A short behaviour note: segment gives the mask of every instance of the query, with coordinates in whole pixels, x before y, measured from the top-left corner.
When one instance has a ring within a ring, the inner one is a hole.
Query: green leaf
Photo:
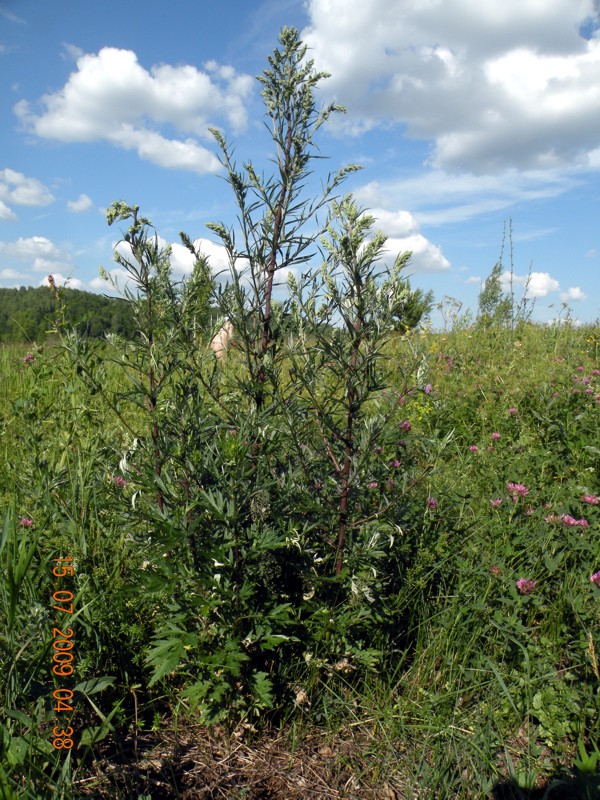
[[[7,754],[7,759],[9,764],[14,767],[23,764],[27,755],[29,747],[27,740],[21,737],[12,737]]]
[[[6,709],[5,714],[9,717],[17,720],[31,729],[34,723],[32,718],[28,715],[18,710],[14,709]]]
[[[109,686],[114,685],[116,678],[109,676],[103,676],[105,677],[91,679],[78,684],[74,687],[74,691],[78,691],[85,695],[91,695],[102,691]]]
[[[167,674],[174,672],[183,660],[187,659],[187,651],[198,645],[198,638],[195,634],[187,633],[174,625],[168,624],[166,629],[171,631],[172,635],[167,638],[155,640],[155,645],[148,654],[145,660],[148,665],[154,667],[153,675],[148,685],[152,686]]]
[[[260,705],[265,708],[271,708],[273,704],[273,684],[266,672],[259,671],[254,673],[252,677],[252,687],[253,693]]]

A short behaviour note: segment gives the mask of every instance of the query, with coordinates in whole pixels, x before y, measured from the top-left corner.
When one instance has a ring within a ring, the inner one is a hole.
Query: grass
[[[395,424],[411,422],[397,453],[385,442],[378,470],[388,470],[397,496],[396,529],[367,529],[365,545],[356,537],[356,594],[329,624],[304,604],[279,628],[264,629],[268,615],[250,624],[256,642],[294,630],[298,643],[268,645],[259,667],[275,681],[269,691],[254,681],[256,699],[209,727],[181,692],[207,672],[197,653],[207,640],[227,652],[227,611],[199,581],[175,521],[152,511],[153,490],[127,473],[129,484],[121,489],[113,480],[131,435],[92,385],[51,345],[39,349],[33,364],[23,364],[26,348],[4,346],[0,351],[1,500],[7,519],[0,559],[4,582],[0,618],[1,759],[0,790],[5,797],[66,798],[76,797],[373,798],[595,797],[599,779],[592,753],[600,735],[599,707],[600,590],[589,578],[600,569],[599,443],[600,335],[597,327],[521,325],[514,331],[465,328],[395,338],[387,347],[386,385],[371,407],[394,403]],[[51,559],[68,553],[77,560],[77,572],[60,586],[73,591],[74,673],[63,678],[52,674]],[[73,750],[52,748],[52,689],[78,686]],[[147,654],[156,645],[158,622],[182,629],[179,661],[151,686]],[[256,586],[278,586],[279,567],[270,555],[256,560]],[[246,692],[243,662],[213,666],[213,679],[227,674],[240,698]],[[106,395],[123,390],[116,369],[101,361],[97,367]],[[384,480],[365,471],[365,503],[378,502]],[[368,537],[393,540],[383,569]],[[124,418],[143,432],[144,410],[127,406]],[[520,577],[536,582],[534,591],[523,595],[516,586]],[[223,369],[225,383],[239,370],[234,356]],[[269,513],[254,506],[255,526]],[[272,486],[262,502],[278,505]],[[18,524],[25,515],[35,520],[31,529]],[[238,652],[257,656],[250,643]],[[268,692],[280,699],[269,709]]]

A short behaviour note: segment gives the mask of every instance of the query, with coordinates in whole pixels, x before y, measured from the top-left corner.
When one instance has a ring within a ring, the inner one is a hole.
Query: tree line
[[[0,288],[0,343],[12,343],[41,342],[55,329],[57,314],[61,314],[63,323],[77,331],[80,335],[93,338],[102,338],[111,333],[115,333],[129,339],[136,336],[136,324],[130,303],[122,298],[108,296],[62,286],[59,290],[60,299],[58,303],[54,291],[46,287],[25,287],[19,288]],[[396,311],[397,329],[402,332],[415,328],[430,311],[433,304],[433,294],[411,289],[406,279],[403,284],[407,290]],[[205,308],[204,334],[218,323],[219,312],[215,307]]]
[[[54,292],[47,287],[23,287],[17,288],[0,288],[0,341],[6,343],[43,341],[49,332],[54,329],[59,306]],[[116,333],[131,339],[135,333],[135,323],[129,304],[122,299],[71,288],[60,288],[60,311],[64,316],[64,321],[69,327],[73,327],[82,335],[97,338],[102,337],[109,333]]]

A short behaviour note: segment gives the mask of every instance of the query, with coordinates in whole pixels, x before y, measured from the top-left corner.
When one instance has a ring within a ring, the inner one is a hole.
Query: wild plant
[[[211,720],[265,708],[291,693],[289,662],[303,665],[302,652],[318,649],[320,659],[339,661],[352,655],[352,670],[372,667],[377,656],[365,625],[384,590],[384,576],[373,581],[371,571],[388,556],[394,559],[395,525],[409,515],[405,491],[391,501],[404,429],[398,425],[398,399],[378,396],[384,385],[383,349],[402,315],[411,290],[401,275],[410,254],[400,256],[389,274],[377,267],[386,240],[380,233],[371,238],[372,221],[348,197],[337,204],[332,195],[352,166],[332,175],[318,199],[304,198],[304,185],[316,153],[315,133],[338,107],[316,108],[313,90],[324,75],[315,72],[296,31],[286,28],[260,83],[275,147],[277,171],[266,179],[249,163],[239,170],[222,135],[214,131],[239,211],[239,232],[220,223],[209,226],[222,240],[230,262],[230,282],[211,286],[219,316],[232,322],[238,349],[221,364],[192,337],[197,327],[196,307],[186,311],[197,292],[173,286],[166,253],[136,207],[116,202],[107,219],[131,222],[116,258],[137,290],[129,295],[139,321],[140,339],[127,344],[118,365],[133,388],[107,399],[133,437],[134,448],[121,460],[123,477],[138,493],[135,510],[140,554],[144,525],[152,525],[137,578],[163,607],[155,616],[155,634],[146,661],[152,669],[151,685],[176,672],[185,696]],[[327,257],[322,270],[297,282],[292,275],[314,255],[319,213],[332,203],[322,244]],[[278,274],[290,274],[291,297],[279,304],[273,297]],[[124,414],[125,402],[138,404],[136,417]],[[94,382],[91,365],[82,362],[82,372]],[[327,597],[327,619],[318,605]],[[186,239],[200,266],[205,264]],[[157,492],[153,511],[149,490]]]

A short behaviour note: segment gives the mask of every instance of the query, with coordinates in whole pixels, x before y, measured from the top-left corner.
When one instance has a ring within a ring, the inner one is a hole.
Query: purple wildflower
[[[23,364],[28,365],[34,361],[35,361],[35,357],[33,353],[28,353],[24,358],[23,356],[22,362]]]
[[[516,581],[516,585],[520,593],[524,595],[529,595],[535,590],[536,586],[536,581],[524,578],[521,578]]]
[[[598,505],[600,501],[598,497],[595,495],[584,495],[582,499],[585,503],[592,505]]]
[[[30,528],[33,524],[33,520],[31,517],[25,516],[19,520],[19,525],[22,527],[26,528]]]
[[[469,451],[474,452],[478,452],[479,449],[477,445],[470,445],[469,447]]]
[[[119,475],[115,475],[112,479],[114,484],[119,488],[124,488],[128,483],[128,482],[123,476]]]
[[[431,509],[433,510],[438,508],[439,504],[439,503],[437,499],[433,497],[429,497],[427,500],[427,506]]]
[[[563,520],[562,516],[553,513],[548,515],[544,518],[547,523],[555,523],[562,522]]]
[[[492,440],[496,441],[500,439],[501,438],[501,434],[497,432],[493,432],[491,435]]]
[[[378,487],[378,482],[376,481],[372,481],[368,483],[368,488],[370,489],[374,489]]]
[[[428,395],[431,394],[432,388],[431,384],[427,384],[424,388],[424,392]]]
[[[588,528],[589,524],[587,520],[583,519],[577,519],[567,514],[563,514],[561,517],[563,524],[568,527],[579,527]]]
[[[593,584],[599,588],[600,588],[600,571],[597,571],[597,572],[593,574],[590,576],[590,580]]]
[[[407,433],[410,432],[412,426],[408,419],[404,419],[400,424],[400,428],[403,432]]]
[[[517,413],[517,409],[516,407],[512,407],[508,409],[508,413],[511,415],[516,415]]]
[[[401,465],[401,461],[397,459],[394,459],[389,462],[389,466],[396,468],[399,468]]]
[[[514,500],[515,499],[520,496],[523,497],[527,495],[529,491],[523,484],[508,482],[507,485],[507,489],[512,495]]]
[[[502,497],[498,497],[490,500],[491,505],[495,508],[497,508],[501,505],[502,501]]]

